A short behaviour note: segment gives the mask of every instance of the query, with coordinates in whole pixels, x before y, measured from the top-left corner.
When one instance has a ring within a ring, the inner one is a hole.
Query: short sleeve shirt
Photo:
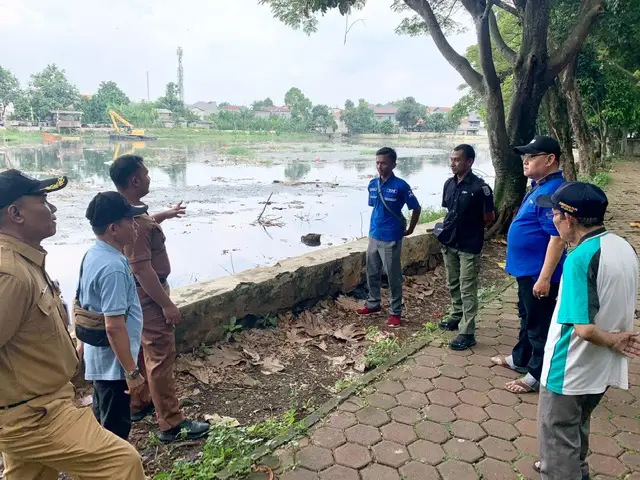
[[[467,253],[477,254],[481,252],[484,241],[484,229],[485,215],[494,212],[493,193],[490,187],[480,178],[476,176],[473,172],[469,172],[460,182],[455,175],[444,183],[442,207],[447,209],[447,214],[444,220],[442,232],[437,237],[443,245],[451,247]]]
[[[138,236],[133,248],[125,248],[125,252],[131,264],[144,261],[151,261],[152,267],[161,281],[166,281],[171,271],[170,263],[165,244],[166,238],[160,225],[149,214],[144,214],[135,218],[138,225]]]
[[[565,181],[560,170],[551,174],[539,181],[525,197],[509,229],[507,239],[506,272],[515,277],[533,277],[537,279],[543,267],[548,245],[551,237],[559,235],[550,215],[551,209],[536,206],[536,198],[541,195],[552,195]],[[552,276],[551,281],[556,283],[560,281],[565,255],[564,252]]]
[[[610,386],[628,389],[628,359],[609,348],[597,346],[577,336],[573,325],[592,324],[606,332],[632,332],[638,287],[638,258],[632,246],[620,237],[601,229],[590,234],[581,241],[574,251],[569,254],[565,263],[557,302],[546,342],[541,382],[548,390],[561,395],[601,394]]]
[[[403,180],[393,175],[383,183],[379,177],[370,181],[368,188],[368,205],[373,208],[370,223],[369,236],[377,240],[390,242],[402,239],[404,235],[405,225],[403,221],[404,215],[402,211],[405,204],[410,211],[420,207],[419,203],[412,191],[411,187]],[[379,197],[379,189],[389,210],[385,206],[383,202]]]
[[[87,253],[83,261],[82,275],[80,281],[80,295],[79,302],[84,309],[109,316],[126,315],[126,327],[129,338],[132,357],[137,360],[140,347],[143,322],[140,303],[136,289],[135,281],[126,257],[120,252],[101,240],[97,240]],[[90,381],[97,380],[124,380],[124,371],[111,347],[97,347],[90,345],[85,345],[84,349],[85,371],[85,379]]]

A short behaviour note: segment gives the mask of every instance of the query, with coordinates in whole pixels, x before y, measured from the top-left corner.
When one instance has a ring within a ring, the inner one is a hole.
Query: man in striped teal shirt
[[[628,389],[628,357],[640,355],[640,341],[637,333],[632,333],[638,287],[638,262],[636,253],[632,246],[619,236],[606,231],[603,220],[609,200],[598,186],[580,182],[567,182],[552,195],[539,196],[536,202],[540,207],[552,208],[553,221],[562,239],[577,246],[566,258],[557,302],[545,346],[538,414],[538,437],[541,461],[536,463],[542,479],[565,480],[589,479],[589,470],[586,459],[589,448],[589,422],[592,413],[610,386]]]

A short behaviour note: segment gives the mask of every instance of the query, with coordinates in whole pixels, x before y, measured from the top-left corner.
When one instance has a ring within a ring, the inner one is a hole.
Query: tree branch
[[[565,41],[553,54],[550,59],[547,76],[549,81],[556,77],[566,66],[574,55],[580,51],[593,25],[597,19],[604,11],[604,0],[583,0],[578,18],[578,22],[573,28]]]
[[[492,10],[489,15],[489,20],[490,30],[491,36],[495,43],[496,47],[502,56],[510,63],[514,64],[516,60],[517,54],[514,50],[510,48],[504,40],[500,32],[496,17]]]
[[[485,91],[482,75],[473,68],[468,60],[457,52],[455,50],[447,40],[442,30],[432,9],[427,0],[403,0],[407,5],[422,17],[426,24],[430,35],[433,39],[436,46],[443,56],[449,63],[463,78],[468,85],[475,91],[482,95]]]
[[[519,11],[513,6],[507,3],[503,0],[493,0],[493,3],[498,7],[515,16],[520,18],[521,16]]]

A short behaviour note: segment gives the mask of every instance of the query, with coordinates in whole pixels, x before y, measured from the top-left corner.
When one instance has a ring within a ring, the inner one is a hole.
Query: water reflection
[[[307,175],[311,170],[311,164],[305,163],[299,161],[295,161],[290,164],[286,166],[284,170],[284,174],[287,179],[292,181],[296,181],[301,179]]]
[[[423,169],[424,163],[424,157],[402,157],[397,159],[397,163],[396,170],[400,175],[398,176],[405,177],[409,177],[413,174],[417,173]]]

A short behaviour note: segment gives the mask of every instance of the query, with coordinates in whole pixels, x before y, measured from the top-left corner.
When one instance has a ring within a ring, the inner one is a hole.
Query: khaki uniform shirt
[[[45,271],[46,251],[35,249],[13,237],[0,234],[0,406],[6,406],[25,401],[44,395],[57,392],[70,382],[77,368],[78,358],[67,328],[67,317],[60,295],[59,287],[55,286]]]
[[[166,238],[160,225],[149,214],[144,214],[135,218],[138,225],[138,234],[136,242],[132,248],[129,247],[125,248],[125,254],[128,256],[130,264],[145,261],[151,261],[152,267],[158,276],[161,282],[165,282],[171,271],[170,263],[165,244]]]

